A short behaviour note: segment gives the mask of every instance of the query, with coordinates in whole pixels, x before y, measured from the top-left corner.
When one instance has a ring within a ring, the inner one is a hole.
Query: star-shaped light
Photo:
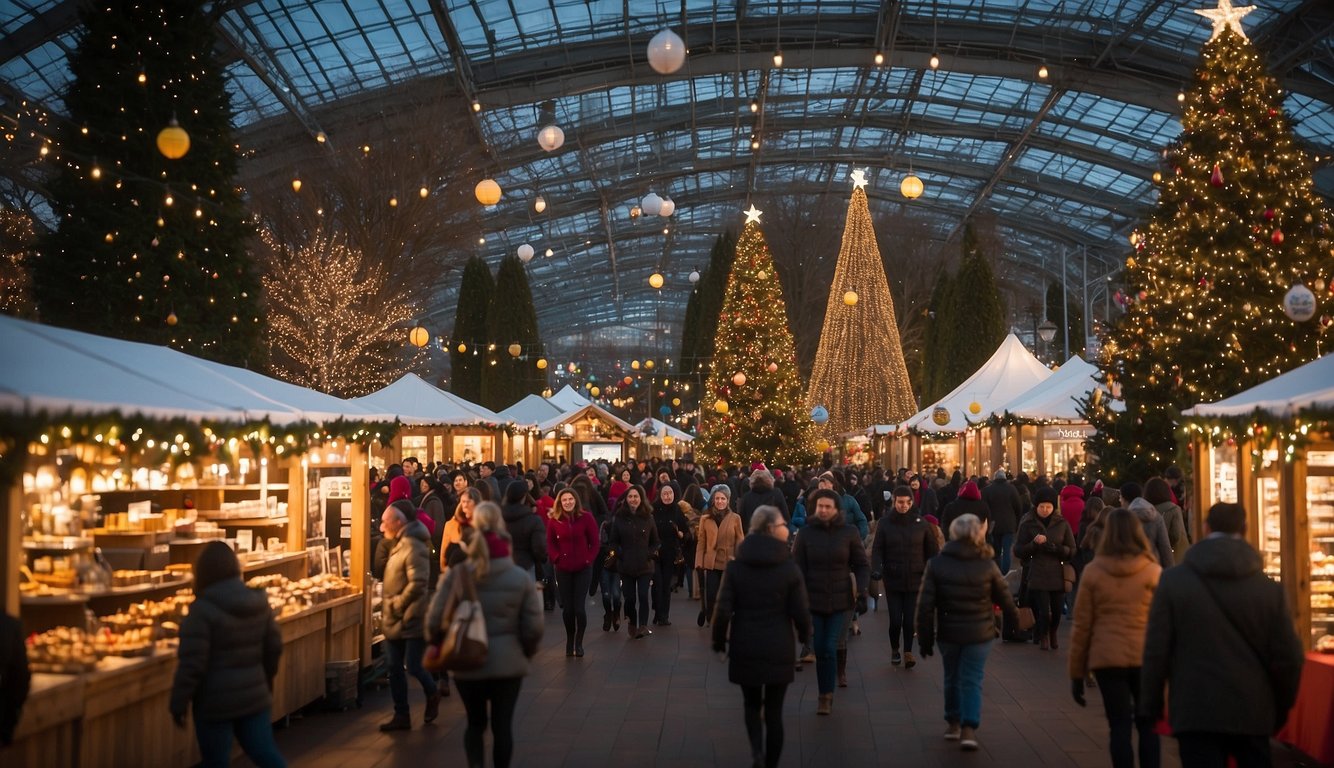
[[[744,212],[747,224],[752,223],[759,224],[762,211],[758,210],[752,203],[749,209]]]
[[[1255,5],[1234,7],[1231,0],[1218,0],[1219,4],[1218,9],[1198,9],[1194,12],[1211,20],[1213,24],[1213,30],[1210,40],[1216,39],[1229,27],[1244,39],[1248,39],[1241,25],[1241,19],[1256,9]]]
[[[865,188],[868,182],[864,169],[854,169],[850,175],[854,185],[854,189],[861,188]]]

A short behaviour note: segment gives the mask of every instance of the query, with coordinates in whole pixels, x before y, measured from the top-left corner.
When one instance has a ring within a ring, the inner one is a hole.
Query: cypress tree
[[[487,329],[487,315],[496,286],[491,272],[482,256],[474,255],[466,264],[461,278],[450,350],[451,374],[451,391],[460,397],[478,404],[482,403],[482,376],[483,358],[488,340]]]
[[[545,374],[535,366],[543,352],[531,290],[523,262],[514,254],[505,257],[499,266],[487,316],[487,344],[481,371],[481,404],[493,410],[502,410],[528,395],[542,392]]]
[[[928,305],[929,318],[922,361],[921,386],[922,406],[933,403],[949,391],[941,385],[946,378],[945,363],[952,337],[952,328],[948,316],[952,308],[952,277],[947,268],[940,268]]]
[[[989,258],[982,250],[973,227],[968,224],[963,235],[963,255],[958,271],[953,279],[948,310],[945,319],[948,323],[950,337],[946,346],[946,355],[942,362],[943,379],[938,382],[940,396],[947,394],[985,363],[1002,343],[1007,333],[1006,314]]]

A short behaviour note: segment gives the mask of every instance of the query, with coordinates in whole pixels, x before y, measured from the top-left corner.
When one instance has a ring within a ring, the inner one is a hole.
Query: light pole
[[[1055,324],[1047,317],[1037,328],[1038,335],[1047,347],[1048,354],[1050,354],[1050,344],[1053,340],[1055,336],[1057,328]]]

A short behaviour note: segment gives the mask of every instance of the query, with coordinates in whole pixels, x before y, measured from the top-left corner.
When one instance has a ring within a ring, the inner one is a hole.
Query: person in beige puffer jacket
[[[1111,510],[1094,559],[1084,569],[1079,599],[1076,603],[1068,670],[1075,702],[1084,707],[1084,684],[1090,670],[1096,679],[1110,728],[1109,747],[1114,768],[1133,768],[1135,761],[1131,730],[1139,730],[1139,765],[1159,766],[1160,744],[1153,720],[1134,716],[1140,699],[1140,672],[1150,607],[1162,571],[1153,554],[1137,516],[1126,509]]]

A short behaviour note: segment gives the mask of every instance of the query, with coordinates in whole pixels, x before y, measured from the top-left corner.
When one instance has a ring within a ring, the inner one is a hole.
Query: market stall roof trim
[[[595,403],[590,403],[585,406],[569,410],[538,425],[538,429],[542,432],[553,430],[567,423],[572,422],[585,415],[590,413],[627,433],[638,434],[636,427],[618,417]]]
[[[506,417],[445,391],[438,389],[415,374],[409,373],[382,389],[373,393],[348,401],[364,408],[395,414],[402,423],[416,425],[445,425],[502,424],[507,421]]]
[[[1052,375],[1051,371],[1031,354],[1015,334],[1009,334],[991,357],[972,375],[945,397],[911,417],[901,425],[901,429],[922,432],[958,433],[970,427],[970,417],[974,423],[1001,412],[999,407]],[[942,407],[949,413],[949,420],[942,425],[932,420],[935,410]],[[970,414],[969,406],[976,401],[982,408],[977,414]]]
[[[1099,371],[1096,367],[1078,356],[1073,356],[1050,376],[996,410],[996,414],[1002,414],[1014,419],[1030,421],[1059,421],[1076,422],[1084,420],[1079,411],[1079,401],[1101,386],[1095,377]],[[1111,407],[1117,411],[1124,411],[1124,404],[1120,401],[1113,401]]]
[[[1272,417],[1284,418],[1294,416],[1305,410],[1334,411],[1334,355],[1327,355],[1233,396],[1210,404],[1200,404],[1184,412],[1185,416],[1202,418],[1244,416],[1257,412],[1262,412]]]

